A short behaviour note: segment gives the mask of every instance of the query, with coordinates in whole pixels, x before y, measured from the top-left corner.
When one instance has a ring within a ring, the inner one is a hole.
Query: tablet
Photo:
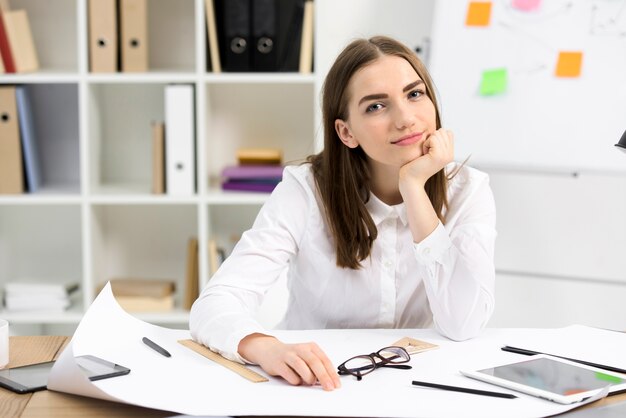
[[[48,377],[54,361],[49,361],[30,365],[0,370],[0,386],[18,393],[27,393],[46,389]],[[90,355],[81,356],[75,357],[76,362],[88,378],[92,381],[128,374],[130,369]]]
[[[610,392],[626,390],[626,377],[615,373],[546,355],[534,355],[523,361],[475,371],[460,371],[463,375],[486,382],[563,404],[569,404],[581,401],[595,394],[601,389],[607,386],[612,386]]]

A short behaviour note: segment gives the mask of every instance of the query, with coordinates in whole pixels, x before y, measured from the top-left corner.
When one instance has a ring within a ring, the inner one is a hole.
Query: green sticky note
[[[618,377],[610,375],[605,374],[600,372],[595,372],[595,376],[597,380],[602,380],[611,383],[615,383],[617,384],[622,383],[622,379]]]
[[[495,69],[487,70],[483,71],[481,84],[480,87],[480,95],[485,96],[501,94],[505,92],[507,87],[507,70],[504,68]]]

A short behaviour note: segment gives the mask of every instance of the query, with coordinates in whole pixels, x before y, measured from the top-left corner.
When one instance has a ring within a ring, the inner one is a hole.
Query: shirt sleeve
[[[205,287],[197,301],[193,304],[190,314],[190,329],[193,339],[229,359],[243,363],[247,362],[238,353],[239,342],[246,336],[256,332],[271,335],[254,318],[266,292],[278,279],[281,273],[287,268],[289,261],[297,252],[299,242],[306,227],[307,214],[311,206],[312,192],[286,168],[283,180],[277,187],[261,209],[251,229],[245,232],[231,254],[224,262]]]
[[[460,197],[453,202],[448,213],[453,210],[456,218],[452,227],[445,226],[440,222],[436,229],[420,243],[414,244],[414,251],[419,267],[419,273],[423,279],[435,326],[439,332],[451,339],[459,341],[474,337],[485,327],[494,309],[495,268],[494,263],[494,251],[496,234],[495,225],[495,203],[486,174],[483,178],[476,179],[479,183],[472,192]]]

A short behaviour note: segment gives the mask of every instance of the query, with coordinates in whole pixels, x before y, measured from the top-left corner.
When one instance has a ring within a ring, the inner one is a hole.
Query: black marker
[[[171,354],[166,350],[162,347],[157,344],[146,337],[143,337],[142,340],[145,344],[160,354],[166,357],[171,357]]]
[[[507,393],[487,391],[461,387],[451,386],[433,383],[424,382],[416,381],[412,381],[412,385],[421,386],[439,389],[459,392],[479,395],[495,397],[513,399],[518,397],[514,395]]]

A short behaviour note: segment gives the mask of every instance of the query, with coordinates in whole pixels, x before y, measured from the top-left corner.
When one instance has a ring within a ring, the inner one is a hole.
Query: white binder
[[[195,132],[194,87],[190,85],[169,85],[165,87],[165,121],[166,165],[166,192],[169,195],[187,196],[195,194]]]

